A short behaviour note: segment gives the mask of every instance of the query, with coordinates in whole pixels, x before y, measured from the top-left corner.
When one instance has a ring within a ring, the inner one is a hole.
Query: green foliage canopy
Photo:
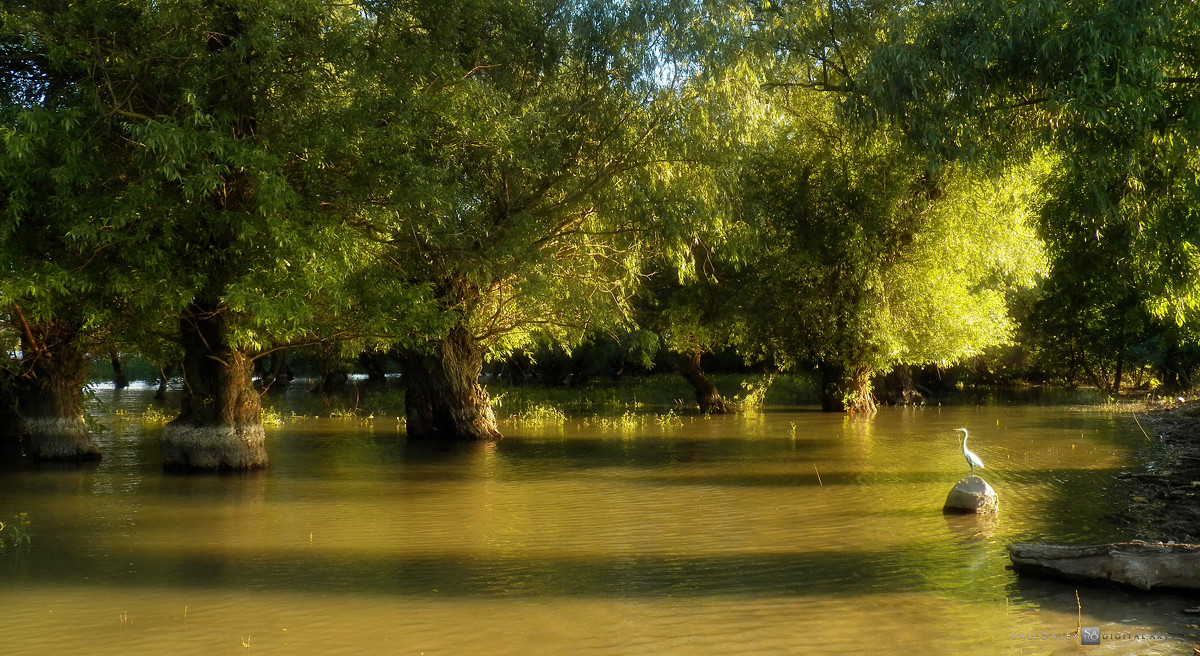
[[[826,112],[791,121],[781,131],[778,144],[758,160],[750,187],[760,190],[752,202],[765,234],[761,300],[762,334],[780,358],[831,364],[845,370],[885,373],[897,364],[950,364],[978,354],[985,348],[1008,341],[1012,328],[1006,305],[1006,292],[1032,285],[1045,266],[1039,242],[1028,220],[1031,180],[1016,173],[997,180],[969,176],[959,170],[934,179],[925,172],[923,159],[907,153],[898,139],[881,134],[860,141],[833,120],[828,104]]]
[[[1082,246],[1104,252],[1107,232],[1129,236],[1127,249],[1114,257],[1128,260],[1145,290],[1144,304],[1159,316],[1186,322],[1200,305],[1200,235],[1197,231],[1197,138],[1200,134],[1200,68],[1193,48],[1200,17],[1195,3],[1134,0],[1087,2],[986,0],[920,4],[897,16],[887,43],[873,52],[870,63],[855,81],[851,105],[856,115],[894,124],[938,159],[988,160],[1006,156],[1026,157],[1044,144],[1060,155],[1057,174],[1045,191],[1051,199],[1043,214],[1043,232],[1055,252]],[[1095,263],[1097,269],[1121,269],[1116,260]],[[1068,262],[1052,252],[1056,269]]]
[[[381,245],[395,277],[429,287],[439,311],[467,328],[492,358],[530,347],[540,335],[570,345],[593,329],[628,325],[628,303],[644,262],[690,217],[664,211],[682,191],[691,166],[688,110],[695,108],[685,89],[664,82],[656,48],[678,16],[654,4],[543,0],[535,2],[459,3],[449,8],[416,1],[372,4],[366,58],[351,84],[362,96],[356,101],[374,120],[360,122],[363,165],[354,184],[379,190],[366,222]]]

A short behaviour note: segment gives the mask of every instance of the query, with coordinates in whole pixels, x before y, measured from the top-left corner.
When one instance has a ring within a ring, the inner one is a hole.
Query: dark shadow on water
[[[1159,634],[1174,634],[1194,623],[1195,615],[1187,614],[1183,610],[1196,606],[1196,595],[1182,592],[1145,591],[1129,588],[1057,580],[1024,575],[1016,575],[1005,588],[1006,598],[1015,603],[1031,602],[1041,609],[1061,613],[1073,619],[1081,611],[1092,618],[1092,622],[1113,628],[1112,633],[1128,632],[1129,622],[1137,622],[1140,626],[1160,624]],[[1139,653],[1131,640],[1127,653]]]
[[[78,460],[67,459],[63,460],[37,460],[19,455],[11,459],[0,460],[0,473],[28,472],[37,473],[90,473],[98,469],[101,463],[101,459],[97,458]]]
[[[162,473],[165,478],[178,479],[192,478],[203,479],[208,478],[226,480],[255,480],[267,476],[268,467],[246,470],[239,470],[224,468],[213,470],[205,469],[199,470],[176,467],[162,467]]]
[[[918,553],[912,551],[816,552],[710,555],[549,556],[533,557],[427,555],[344,558],[280,553],[233,555],[190,553],[168,554],[134,550],[115,557],[59,552],[43,542],[19,560],[0,558],[0,588],[35,584],[170,587],[264,591],[489,597],[536,596],[622,597],[791,596],[865,595],[930,589],[929,580],[910,561],[915,558],[927,567],[955,568],[955,554],[947,550]],[[958,593],[974,595],[965,581]]]
[[[394,440],[390,451],[399,458],[409,461],[424,462],[456,462],[473,456],[481,450],[493,447],[493,443],[476,440],[445,441],[433,439],[418,439],[401,437]]]
[[[559,468],[581,470],[620,467],[658,468],[662,466],[694,462],[713,463],[729,460],[744,460],[748,457],[773,458],[802,451],[806,457],[819,457],[823,454],[837,450],[839,446],[828,441],[808,440],[793,440],[787,437],[764,438],[752,437],[691,438],[640,436],[636,439],[625,440],[608,437],[583,437],[573,436],[567,440],[548,440],[522,439],[502,440],[496,444],[497,454],[509,460],[529,462],[552,462]]]
[[[679,485],[713,487],[813,487],[846,485],[851,486],[878,486],[944,483],[948,492],[956,481],[969,475],[965,470],[960,476],[938,471],[922,471],[906,472],[892,471],[870,472],[821,472],[819,478],[810,468],[806,471],[799,464],[795,473],[707,473],[685,472],[638,477],[639,482],[662,485]],[[1056,483],[1088,481],[1107,481],[1123,470],[1115,468],[1098,469],[1062,469],[1026,470],[1017,475],[983,475],[994,486],[1012,480],[1018,482],[1052,481]]]

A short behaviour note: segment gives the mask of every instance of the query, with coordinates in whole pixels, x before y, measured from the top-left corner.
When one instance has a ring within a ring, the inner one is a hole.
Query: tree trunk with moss
[[[479,382],[483,359],[482,349],[465,327],[458,324],[427,353],[408,349],[399,350],[399,359],[406,388],[405,398],[407,431],[408,438],[448,443],[500,438],[495,416],[488,402],[488,394]]]
[[[249,470],[265,467],[268,463],[259,396],[252,383],[253,363],[248,355],[229,346],[224,315],[212,305],[191,305],[180,321],[180,331],[184,354],[183,364],[184,392],[180,415],[164,427],[162,439],[165,469],[182,471]]]
[[[100,458],[100,450],[93,440],[84,420],[82,388],[86,378],[89,362],[79,342],[80,327],[77,322],[59,319],[22,323],[21,340],[22,355],[21,370],[14,380],[16,407],[21,419],[21,431],[25,454],[39,460],[91,460]]]
[[[725,414],[732,413],[732,409],[726,404],[714,383],[706,376],[701,367],[701,354],[698,350],[692,352],[680,354],[677,361],[678,371],[693,388],[700,411],[706,414]]]

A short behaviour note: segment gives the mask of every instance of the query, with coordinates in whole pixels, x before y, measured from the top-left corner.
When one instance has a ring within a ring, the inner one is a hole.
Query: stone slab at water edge
[[[1069,580],[1121,584],[1145,590],[1157,588],[1182,589],[1200,589],[1200,545],[1135,542],[1080,546],[1021,543],[1009,545],[1009,555],[1015,570],[1019,572]]]

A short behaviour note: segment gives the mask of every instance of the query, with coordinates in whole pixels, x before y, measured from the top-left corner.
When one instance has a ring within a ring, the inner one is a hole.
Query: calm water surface
[[[1007,567],[1006,544],[1031,540],[1088,542],[1124,539],[1107,518],[1117,491],[1114,478],[1146,440],[1126,416],[1047,407],[956,407],[884,410],[871,420],[799,410],[606,428],[594,420],[536,429],[507,425],[501,442],[441,454],[406,446],[396,418],[358,419],[302,418],[269,432],[270,469],[246,475],[173,476],[161,473],[156,428],[111,416],[119,407],[140,415],[151,392],[100,390],[97,401],[105,459],[97,465],[0,473],[0,520],[25,511],[32,521],[32,545],[0,552],[0,636],[5,654],[741,654],[1190,654],[1198,631],[1180,611],[1197,600],[1080,588],[1071,585],[1019,579]],[[988,466],[981,473],[1001,495],[1001,513],[994,520],[942,516],[941,505],[954,482],[968,473],[953,428],[971,428],[973,449]],[[1083,626],[1100,626],[1109,637],[1100,647],[1081,647],[1074,637],[1081,606]]]

